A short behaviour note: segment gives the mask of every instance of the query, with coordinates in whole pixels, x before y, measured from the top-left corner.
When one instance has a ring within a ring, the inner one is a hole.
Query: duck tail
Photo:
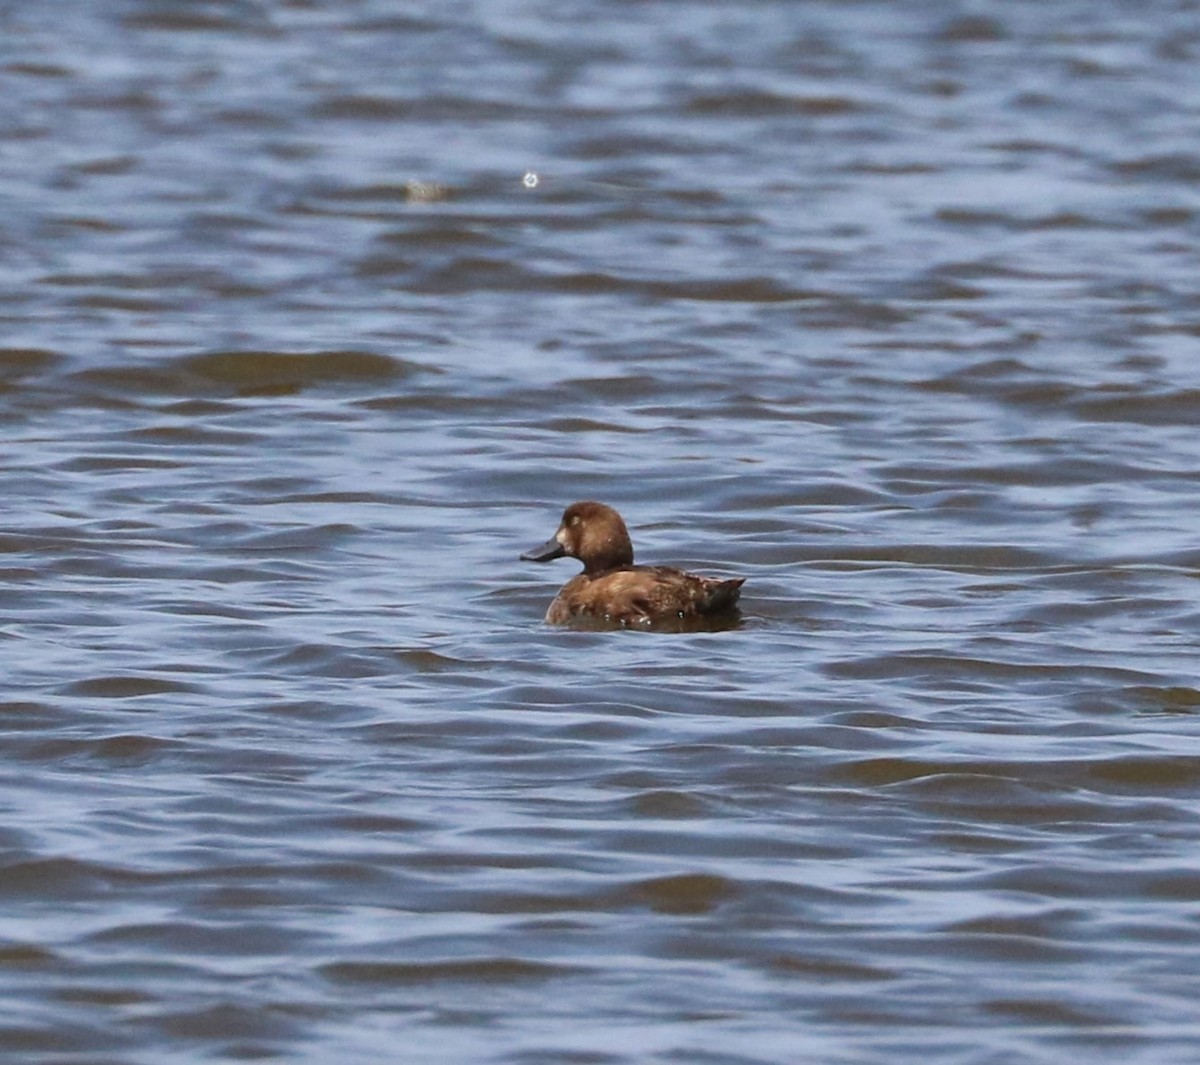
[[[726,580],[714,581],[706,588],[705,594],[699,605],[699,612],[707,614],[720,612],[734,607],[740,595],[740,590],[746,578],[735,578]]]

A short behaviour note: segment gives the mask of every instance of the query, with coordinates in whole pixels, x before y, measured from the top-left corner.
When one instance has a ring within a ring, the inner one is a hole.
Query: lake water
[[[1200,1040],[1200,296],[1200,9],[1189,3],[694,2],[590,0],[15,3],[0,4],[0,729],[0,1057],[40,1065],[249,1061],[521,1065],[1192,1063]],[[543,625],[544,608],[577,565],[520,563],[573,500],[591,497],[624,513],[641,559],[745,578],[740,626],[710,633],[575,632]]]

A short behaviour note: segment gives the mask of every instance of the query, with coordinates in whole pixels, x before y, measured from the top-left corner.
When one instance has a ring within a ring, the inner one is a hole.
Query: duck
[[[520,559],[540,563],[567,556],[582,561],[584,570],[566,583],[551,603],[544,618],[548,624],[561,624],[579,620],[607,623],[623,627],[652,628],[666,623],[673,625],[724,615],[734,615],[744,578],[718,578],[703,576],[666,566],[635,565],[632,543],[625,522],[614,508],[596,501],[580,501],[567,506],[555,535],[543,545],[521,554]]]

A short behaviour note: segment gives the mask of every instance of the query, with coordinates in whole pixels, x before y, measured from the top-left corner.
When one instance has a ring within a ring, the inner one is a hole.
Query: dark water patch
[[[1138,214],[1139,220],[1146,224],[1171,228],[1187,226],[1194,221],[1196,214],[1191,208],[1180,206],[1167,206],[1163,207],[1150,207],[1141,209]]]
[[[472,957],[407,963],[381,961],[331,962],[319,967],[319,974],[337,984],[399,986],[451,981],[457,984],[474,984],[521,985],[567,978],[586,971],[581,967],[510,957]]]
[[[283,923],[273,926],[262,923],[249,924],[231,921],[205,920],[185,920],[177,917],[168,922],[149,924],[116,924],[87,936],[87,942],[94,947],[103,945],[142,950],[149,948],[183,956],[195,955],[211,959],[215,957],[253,957],[285,950],[302,949],[308,941],[315,941],[320,937]]]
[[[76,1005],[106,1009],[133,1008],[150,1005],[156,1001],[156,996],[141,991],[102,984],[98,985],[74,986],[61,988],[55,992],[55,997],[62,1002]]]
[[[387,660],[372,654],[357,653],[354,649],[331,643],[290,645],[274,649],[266,648],[263,661],[274,669],[289,672],[299,670],[313,676],[350,680],[392,675],[394,668]]]
[[[395,261],[404,275],[404,288],[409,291],[450,296],[483,291],[504,292],[537,292],[594,298],[628,296],[633,298],[724,303],[777,304],[807,301],[818,298],[818,293],[789,286],[770,276],[717,277],[669,280],[653,275],[619,274],[607,271],[537,269],[505,258],[476,254],[459,254],[453,260],[431,264],[423,261],[412,269],[402,260]],[[376,259],[370,265],[370,276],[381,276],[387,261]]]
[[[156,469],[171,470],[179,468],[185,464],[179,460],[158,458],[141,455],[125,455],[109,454],[83,456],[62,462],[56,467],[63,472],[69,473],[98,471],[102,472],[117,471],[129,469]]]
[[[59,695],[111,699],[123,699],[182,693],[194,693],[197,689],[186,683],[150,676],[128,675],[112,675],[89,678],[72,682],[60,688]]]
[[[911,730],[932,727],[927,723],[916,719],[885,711],[869,709],[854,709],[826,715],[825,720],[831,724],[837,724],[847,728],[895,730],[902,733]]]
[[[1012,892],[1018,897],[1036,897],[1059,900],[1099,901],[1105,899],[1121,900],[1163,898],[1174,903],[1186,902],[1195,898],[1197,879],[1193,871],[1181,870],[1173,875],[1157,870],[1131,869],[1115,870],[1100,878],[1072,868],[1056,868],[1037,863],[1025,863],[1013,868],[985,875],[982,879],[989,891]],[[980,878],[969,878],[977,883]]]
[[[1089,681],[1103,685],[1132,684],[1152,679],[1146,672],[1117,666],[1096,667],[1028,662],[1006,662],[969,655],[953,658],[923,651],[873,656],[828,663],[824,668],[830,676],[850,678],[909,678],[938,682],[949,687],[962,684],[961,690],[985,690],[989,687],[1022,681],[1069,686]]]
[[[1080,388],[1045,371],[1035,369],[1014,358],[987,359],[971,367],[916,383],[916,387],[926,390],[989,398],[994,401],[1029,408],[1060,409],[1080,399]]]
[[[1111,1013],[1098,1007],[1090,1010],[1062,1002],[1048,1002],[1036,999],[1002,998],[981,1004],[981,1008],[988,1012],[1008,1021],[1035,1027],[1093,1027],[1106,1028],[1115,1024]]]
[[[432,827],[430,822],[388,815],[362,813],[364,814],[347,814],[334,817],[328,820],[327,827],[334,830],[358,834],[362,833],[394,836],[421,831],[425,831]]]
[[[1181,549],[1164,553],[1156,552],[1142,552],[1131,558],[1120,560],[1130,570],[1135,572],[1145,567],[1165,567],[1172,571],[1177,571],[1192,580],[1200,575],[1200,550],[1188,546]],[[1189,480],[1191,475],[1185,475]]]
[[[586,891],[557,893],[543,891],[519,895],[499,894],[477,899],[474,906],[487,912],[504,913],[553,914],[626,912],[630,913],[651,912],[676,917],[702,917],[717,913],[729,914],[732,906],[744,902],[750,889],[717,875],[701,873],[681,873]],[[765,902],[770,895],[769,889],[753,889],[754,897]],[[645,853],[654,853],[649,846]]]
[[[5,347],[0,349],[0,393],[15,389],[28,378],[44,375],[48,372],[61,366],[65,361],[65,357],[56,352],[42,349]]]
[[[1018,915],[990,915],[953,921],[943,927],[943,931],[959,934],[970,934],[988,936],[1014,936],[1029,939],[1059,939],[1070,938],[1085,921],[1086,915],[1082,910],[1064,907],[1056,907]]]
[[[757,752],[834,750],[839,751],[884,748],[892,746],[893,740],[876,729],[862,729],[825,723],[792,727],[762,726],[728,731],[722,734],[722,742],[729,748],[740,747]]]
[[[222,428],[198,423],[193,419],[172,425],[158,425],[132,428],[124,434],[124,438],[132,442],[149,444],[157,447],[174,449],[179,448],[202,447],[208,450],[219,448],[244,449],[261,444],[264,437],[251,431]]]
[[[1088,949],[1039,938],[1009,934],[999,935],[974,933],[970,934],[939,932],[939,947],[956,956],[986,963],[1004,962],[1026,966],[1079,963],[1089,957]]]
[[[1132,610],[1152,609],[1156,614],[1176,604],[1166,602],[1113,596],[1086,602],[1059,602],[1039,603],[1022,612],[1019,618],[1014,618],[1014,624],[1036,631],[1047,631],[1057,628],[1098,622],[1106,618],[1123,618]]]
[[[21,77],[54,79],[71,77],[76,71],[68,67],[49,63],[25,60],[16,60],[6,62],[0,67],[4,72]]]
[[[777,534],[781,531],[794,528],[787,520],[789,512],[797,522],[805,520],[805,507],[872,507],[893,505],[894,501],[890,494],[863,484],[857,484],[816,476],[784,489],[766,487],[757,488],[735,482],[730,491],[723,496],[730,508],[735,508],[758,514],[749,529],[744,522],[738,527],[745,532],[756,531]]]
[[[687,819],[703,817],[711,811],[711,803],[699,796],[672,790],[661,789],[640,793],[626,801],[625,806],[632,816],[651,819],[667,818],[676,819]]]
[[[263,1008],[262,1004],[249,1006],[229,1001],[201,1008],[157,1013],[144,1022],[171,1039],[204,1041],[234,1060],[253,1060],[278,1056],[281,1051],[273,1045],[280,1040],[290,1040],[300,1037],[306,1029],[304,1022],[292,1016],[285,1003]],[[239,1046],[234,1040],[262,1040],[266,1045]]]
[[[805,954],[777,953],[762,959],[760,965],[774,978],[811,980],[823,984],[852,984],[894,980],[898,978],[898,973],[884,966],[856,963],[835,957]]]
[[[1151,393],[1130,391],[1123,395],[1110,395],[1102,397],[1081,398],[1072,403],[1071,408],[1076,415],[1089,421],[1110,422],[1126,422],[1137,425],[1195,427],[1200,409],[1200,388],[1182,391]]]
[[[426,648],[414,648],[393,651],[393,659],[417,674],[457,674],[475,669],[489,669],[486,664],[472,663],[468,660],[445,654]]]
[[[648,431],[634,426],[623,425],[610,422],[604,422],[585,417],[561,417],[547,420],[535,426],[540,430],[556,433],[636,433]]]
[[[1084,771],[1084,778],[1091,787],[1100,791],[1114,790],[1133,795],[1153,794],[1180,789],[1193,789],[1200,781],[1200,763],[1189,757],[1178,758],[1166,756],[1138,755],[1126,755],[1099,759],[1075,767]]]
[[[398,416],[411,414],[430,419],[462,416],[469,410],[479,417],[481,424],[487,424],[490,417],[511,407],[535,409],[539,406],[536,397],[523,392],[522,398],[489,396],[481,394],[473,400],[465,396],[457,396],[446,392],[415,389],[405,394],[382,395],[356,401],[364,410]],[[513,428],[503,435],[513,442],[536,435],[519,428]],[[424,495],[425,502],[433,502],[429,495]],[[464,437],[471,435],[470,430],[461,432]],[[465,475],[471,472],[468,467],[461,471]],[[485,430],[478,435],[487,435]]]
[[[565,742],[606,743],[629,740],[645,733],[645,726],[630,718],[638,713],[638,708],[630,708],[618,705],[607,707],[601,704],[593,704],[587,708],[592,714],[605,714],[606,716],[590,717],[584,720],[572,720],[550,731],[553,736]]]
[[[902,565],[918,567],[924,570],[947,570],[971,573],[1036,571],[1055,564],[1058,560],[1017,544],[894,544],[877,547],[843,543],[838,545],[835,559],[830,559],[828,550],[814,544],[811,560],[831,563],[876,566]],[[903,485],[907,490],[920,483],[893,476],[888,478],[893,489]]]
[[[99,762],[116,767],[128,768],[145,766],[182,752],[179,743],[141,734],[124,734],[96,738],[74,739],[51,737],[29,745],[22,755],[28,761],[59,765],[77,761]]]
[[[23,857],[7,853],[0,861],[0,896],[15,904],[23,899],[41,902],[89,899],[136,884],[139,878],[126,870],[93,862],[63,858]]]
[[[213,352],[181,357],[170,362],[81,370],[72,375],[72,383],[87,394],[134,397],[190,396],[275,397],[295,395],[312,389],[376,387],[408,378],[425,368],[390,356],[361,351],[331,351],[308,353],[246,350]]]
[[[643,402],[647,396],[655,396],[659,390],[658,378],[651,374],[635,372],[631,373],[571,378],[563,381],[558,385],[577,393],[582,397],[615,403],[634,401]]]
[[[924,795],[950,798],[956,793],[970,800],[981,800],[986,792],[994,804],[1004,801],[1028,802],[1030,788],[1045,794],[1047,803],[1089,802],[1091,795],[1105,794],[1149,797],[1194,786],[1200,769],[1186,758],[1116,755],[1103,755],[1092,757],[1064,757],[1041,763],[972,759],[933,760],[891,756],[857,760],[829,771],[839,780],[848,777],[875,788],[922,783]]]
[[[260,908],[270,911],[287,904],[287,900],[292,897],[288,891],[265,885],[230,883],[195,892],[193,904],[199,912],[209,912],[227,915],[237,912],[253,911]]]
[[[28,943],[11,942],[0,945],[0,969],[36,970],[47,968],[58,963],[61,959],[53,952]]]
[[[393,383],[421,371],[425,368],[395,357],[363,351],[343,350],[300,354],[268,351],[233,351],[203,353],[180,360],[177,365],[183,373],[196,376],[216,388],[229,390],[238,395],[277,395],[292,394],[311,388],[356,385],[385,382]]]
[[[407,750],[412,749],[452,747],[458,742],[506,740],[513,736],[513,722],[507,715],[483,712],[478,709],[473,713],[465,712],[448,717],[425,714],[419,716],[413,713],[398,715],[395,719],[369,723],[364,727],[363,734],[373,748]],[[494,702],[488,692],[485,696],[485,710]]]
[[[6,732],[37,732],[62,725],[63,717],[60,708],[53,704],[40,701],[0,701],[0,722]]]
[[[1134,461],[1118,461],[1057,456],[1034,462],[974,464],[967,467],[935,464],[907,468],[900,464],[889,464],[884,467],[886,485],[894,490],[917,491],[924,485],[951,482],[961,484],[969,478],[970,482],[1003,486],[1034,485],[1044,488],[1081,486],[1112,482],[1120,483],[1157,477],[1159,472],[1151,466]]]
[[[363,91],[355,94],[329,94],[310,107],[310,117],[331,123],[354,122],[389,123],[417,118],[426,122],[481,121],[532,121],[544,116],[542,109],[526,100],[518,101],[501,100],[487,94],[471,91],[458,95],[424,94],[419,101],[408,95],[384,95],[378,92]]]
[[[171,300],[157,297],[138,297],[113,293],[111,294],[90,294],[76,297],[72,302],[81,309],[103,311],[107,310],[125,312],[133,314],[143,314],[166,313],[172,306]]]
[[[637,286],[637,294],[652,298],[761,304],[788,303],[813,300],[820,295],[809,290],[789,286],[770,276],[748,276],[743,278],[702,280],[685,282],[643,282]],[[591,279],[579,278],[571,287],[576,290],[594,291]]]
[[[1109,232],[1116,224],[1113,220],[1101,218],[1075,211],[1059,211],[1046,214],[1018,215],[1005,211],[966,207],[948,207],[939,209],[936,216],[938,221],[951,226],[968,229],[995,229],[1017,231],[1040,231],[1101,229]],[[986,277],[1013,278],[1021,276],[1008,267],[998,264],[968,263],[940,268],[956,276],[982,278]],[[1027,280],[1036,280],[1036,276],[1029,276]],[[1049,283],[1055,279],[1045,278]]]
[[[709,913],[728,903],[741,893],[740,886],[722,877],[706,874],[692,873],[659,878],[631,886],[622,893],[629,903],[646,905],[656,912],[678,916],[696,916]]]
[[[266,30],[271,24],[263,13],[256,9],[207,0],[190,4],[183,10],[163,0],[139,0],[134,9],[126,12],[120,18],[120,25],[132,30],[143,31],[184,32],[237,31],[242,34],[247,31]]]
[[[354,524],[344,523],[331,523],[315,525],[304,525],[280,530],[260,531],[242,535],[225,545],[225,550],[236,553],[307,557],[343,545],[346,541],[361,535],[363,530]],[[245,485],[252,495],[259,493],[261,485]]]
[[[68,1023],[57,1025],[52,1029],[18,1023],[0,1024],[0,1050],[22,1055],[36,1053],[53,1055],[95,1052],[97,1047],[120,1045],[122,1041],[107,1037],[94,1030]]]
[[[1111,164],[1112,171],[1120,178],[1127,181],[1177,183],[1192,183],[1200,179],[1200,156],[1189,152],[1172,152],[1159,154],[1148,154],[1120,160]]]
[[[624,1054],[594,1050],[580,1050],[565,1046],[544,1050],[538,1049],[508,1054],[503,1060],[511,1065],[616,1065],[625,1060]]]
[[[380,892],[415,887],[420,881],[404,878],[375,864],[365,864],[360,857],[326,861],[309,861],[298,853],[298,860],[285,865],[265,863],[254,846],[231,860],[228,855],[238,839],[250,844],[260,838],[265,824],[293,824],[293,818],[280,818],[263,799],[253,804],[221,802],[210,797],[178,804],[197,829],[195,850],[177,855],[171,869],[142,877],[159,891],[171,894],[173,888],[197,908],[196,919],[230,923],[233,916],[253,920],[252,915],[207,911],[203,905],[216,893],[242,890],[284,894],[297,903],[307,905],[333,892],[342,905],[354,906]],[[286,790],[286,782],[298,780],[294,763],[291,771],[274,772],[271,766],[247,766],[241,779],[255,781],[258,792]],[[267,923],[265,935],[282,943],[288,939],[289,917]],[[319,943],[323,935],[319,926],[300,920],[299,942]],[[240,774],[231,771],[214,783],[231,787],[238,781]],[[139,939],[138,926],[131,925],[130,939]],[[184,936],[202,935],[194,928],[181,931]],[[238,951],[235,939],[230,948],[235,955]],[[162,933],[172,935],[169,922]]]
[[[1131,686],[1121,693],[1130,705],[1144,712],[1188,715],[1200,713],[1200,690],[1187,686]]]
[[[819,330],[849,330],[886,331],[912,320],[913,314],[898,301],[891,299],[876,299],[817,290],[811,293],[810,298],[794,306],[803,327]],[[844,413],[852,417],[854,413],[851,408]]]
[[[280,492],[269,502],[274,505],[291,504],[308,504],[338,506],[354,506],[358,504],[390,504],[395,502],[394,498],[368,490],[333,490],[325,491],[299,490],[292,492]]]
[[[936,36],[942,42],[994,42],[1004,40],[1008,35],[1004,23],[996,18],[985,16],[961,16],[949,20],[937,30]]]
[[[839,116],[855,112],[862,108],[861,102],[836,94],[804,96],[783,94],[761,89],[744,88],[715,93],[693,93],[685,100],[685,112],[705,116],[758,118],[778,116]]]
[[[912,280],[894,290],[891,294],[894,299],[906,301],[931,302],[939,304],[966,302],[984,299],[987,295],[987,290],[977,285],[971,285],[958,279],[950,272],[944,272],[940,269],[922,278]]]
[[[411,100],[398,96],[391,97],[364,92],[351,95],[326,96],[310,110],[313,118],[328,120],[370,121],[391,121],[405,118],[411,114],[413,106]]]

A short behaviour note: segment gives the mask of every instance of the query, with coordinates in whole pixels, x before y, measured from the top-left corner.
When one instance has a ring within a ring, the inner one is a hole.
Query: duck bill
[[[562,544],[556,538],[552,538],[543,545],[519,555],[521,560],[540,562],[546,562],[564,556],[566,552]]]

